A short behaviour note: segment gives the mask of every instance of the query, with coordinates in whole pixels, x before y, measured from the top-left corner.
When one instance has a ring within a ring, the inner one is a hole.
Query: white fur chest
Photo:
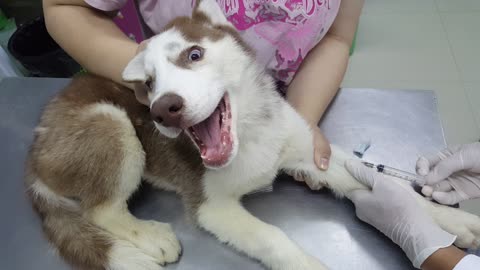
[[[258,136],[254,139],[244,139],[241,143],[236,157],[229,166],[218,170],[210,170],[205,173],[203,181],[204,183],[204,189],[206,197],[217,196],[240,197],[247,193],[270,184],[274,179],[278,171],[281,160],[280,153],[285,144],[286,140],[284,132],[272,129],[266,129],[259,132]]]

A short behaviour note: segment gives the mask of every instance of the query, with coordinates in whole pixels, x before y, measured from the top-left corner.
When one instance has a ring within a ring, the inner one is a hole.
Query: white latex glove
[[[348,160],[345,165],[346,169],[360,182],[371,188],[371,190],[355,190],[348,195],[349,199],[355,204],[357,216],[363,221],[372,225],[387,236],[395,243],[401,247],[416,268],[420,268],[424,261],[433,253],[439,249],[450,246],[454,243],[456,236],[452,235],[441,229],[418,203],[410,190],[411,186],[398,184],[394,179],[379,173],[372,169],[365,166],[358,160]]]
[[[466,200],[476,198],[480,198],[480,143],[474,143],[446,149],[433,155],[425,157],[420,157],[417,162],[417,173],[421,175],[425,176],[425,185],[422,190],[423,194],[434,199],[439,203],[451,205]]]

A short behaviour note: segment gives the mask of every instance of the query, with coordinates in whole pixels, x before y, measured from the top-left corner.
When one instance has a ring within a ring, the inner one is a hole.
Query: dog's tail
[[[28,186],[27,191],[35,209],[41,217],[43,229],[50,242],[55,246],[61,256],[70,263],[83,269],[133,270],[144,269],[158,269],[159,266],[134,246],[126,241],[118,239],[113,235],[104,230],[92,223],[82,215],[83,212],[79,204],[74,200],[59,196],[50,189],[40,180],[36,180]]]

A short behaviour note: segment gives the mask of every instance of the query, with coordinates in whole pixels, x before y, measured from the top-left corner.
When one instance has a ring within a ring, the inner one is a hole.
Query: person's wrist
[[[416,268],[420,268],[424,264],[426,260],[441,249],[444,249],[452,246],[455,241],[456,236],[449,233],[437,226],[429,226],[424,228],[424,230],[420,229],[413,235],[412,236],[413,238],[405,242],[412,244],[409,249],[410,254],[406,253]],[[414,238],[415,235],[422,238],[420,239]]]
[[[433,253],[425,260],[421,266],[421,269],[426,270],[450,270],[454,268],[467,254],[461,250],[452,245],[451,246],[444,248],[439,249]]]
[[[310,127],[311,126],[312,128],[317,127],[318,127],[319,117],[311,115],[306,114],[302,114],[302,115]]]
[[[312,129],[318,128],[318,118],[311,116],[310,116],[300,113],[303,118],[309,127]]]
[[[316,113],[311,110],[310,110],[301,104],[296,104],[291,101],[288,102],[292,105],[292,106],[300,115],[307,123],[310,127],[318,127],[318,123],[320,118]]]

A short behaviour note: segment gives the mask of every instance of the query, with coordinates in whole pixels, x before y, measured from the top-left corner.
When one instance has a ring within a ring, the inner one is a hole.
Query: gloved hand
[[[365,166],[358,160],[348,160],[345,165],[346,169],[360,182],[371,188],[371,190],[356,190],[347,195],[350,200],[355,204],[357,216],[363,221],[372,225],[387,236],[395,243],[401,247],[416,268],[420,268],[423,262],[433,253],[439,249],[450,246],[454,243],[456,236],[450,234],[440,228],[420,205],[416,201],[409,186],[400,184],[390,177],[379,173],[372,169]]]
[[[417,162],[417,173],[421,175],[425,176],[425,185],[422,189],[422,193],[427,196],[431,197],[439,203],[451,205],[466,200],[476,198],[480,198],[480,143],[476,143],[468,144],[446,149],[433,155],[426,157],[420,157]]]

